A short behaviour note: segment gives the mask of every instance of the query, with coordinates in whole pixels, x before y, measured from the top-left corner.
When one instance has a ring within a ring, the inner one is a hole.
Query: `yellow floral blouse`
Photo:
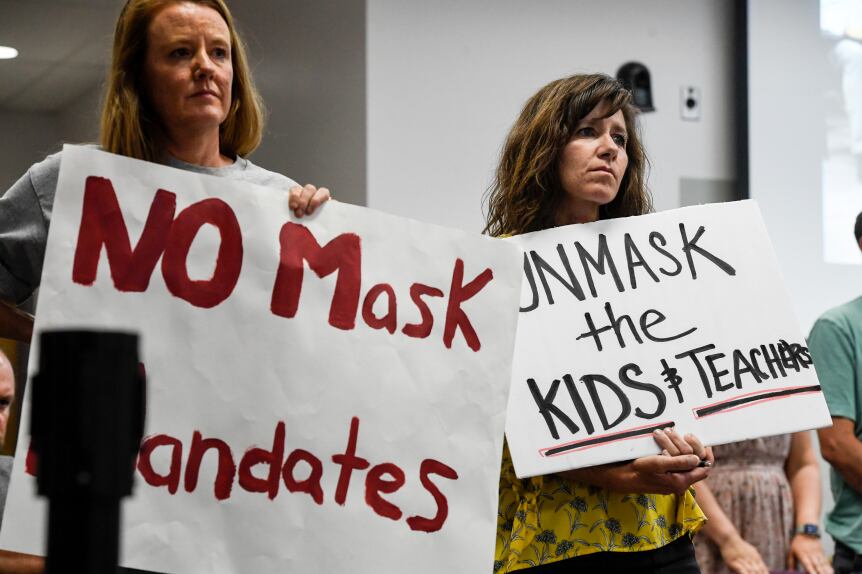
[[[706,520],[690,489],[683,495],[623,494],[549,475],[520,480],[516,478],[507,444],[504,445],[500,483],[496,547],[493,573],[511,572],[599,551],[629,552],[655,549],[670,543],[684,534],[693,535]]]

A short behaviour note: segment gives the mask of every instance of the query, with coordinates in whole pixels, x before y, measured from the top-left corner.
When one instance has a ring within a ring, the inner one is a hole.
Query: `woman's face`
[[[172,138],[185,137],[218,130],[218,126],[226,119],[231,105],[231,92],[233,77],[230,34],[227,24],[218,12],[209,7],[187,2],[171,5],[158,12],[151,22],[148,31],[148,43],[144,67],[144,78],[148,97],[168,136]]]
[[[628,136],[623,114],[621,110],[607,117],[601,117],[607,114],[607,104],[600,103],[576,125],[570,140],[562,150],[559,161],[559,177],[566,196],[564,202],[572,206],[581,206],[595,209],[610,202],[616,197],[628,163],[626,144]]]

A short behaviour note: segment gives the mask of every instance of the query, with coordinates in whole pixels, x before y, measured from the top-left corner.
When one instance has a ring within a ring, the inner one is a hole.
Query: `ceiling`
[[[12,46],[20,52],[14,60],[0,60],[0,111],[46,113],[64,110],[83,95],[89,93],[101,83],[110,58],[111,40],[117,16],[125,0],[0,0],[0,45]],[[345,4],[355,5],[357,0],[320,0],[310,3],[293,0],[231,0],[229,4],[249,50],[251,67],[262,92],[289,94],[313,85],[308,80],[316,71],[309,69],[308,49],[316,44],[320,36],[328,37],[343,33],[343,27],[364,26],[364,16],[358,20],[344,20]]]
[[[0,0],[0,45],[12,46],[20,52],[18,58],[11,60],[0,60],[0,110],[24,112],[53,112],[63,109],[101,82],[109,55],[114,22],[124,0]]]

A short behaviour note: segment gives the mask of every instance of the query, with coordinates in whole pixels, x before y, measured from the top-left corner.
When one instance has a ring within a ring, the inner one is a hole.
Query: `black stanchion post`
[[[47,574],[116,574],[119,554],[120,499],[131,494],[135,459],[143,433],[145,401],[145,384],[138,357],[138,336],[126,333],[85,331],[55,331],[42,333],[39,340],[39,371],[34,377],[32,408],[32,447],[37,456],[37,481],[39,494],[49,499],[46,569]]]

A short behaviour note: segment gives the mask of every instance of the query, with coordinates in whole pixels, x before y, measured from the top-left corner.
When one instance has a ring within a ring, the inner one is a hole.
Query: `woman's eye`
[[[187,57],[190,53],[190,51],[186,48],[176,48],[178,49],[174,49],[171,53],[171,56],[176,57]]]
[[[580,136],[591,136],[595,133],[592,127],[583,127],[576,130],[575,135]]]
[[[226,59],[228,56],[228,51],[224,48],[216,48],[213,53],[216,58],[222,59]]]
[[[626,136],[622,134],[614,134],[612,137],[616,144],[620,146],[625,146],[627,141]]]

